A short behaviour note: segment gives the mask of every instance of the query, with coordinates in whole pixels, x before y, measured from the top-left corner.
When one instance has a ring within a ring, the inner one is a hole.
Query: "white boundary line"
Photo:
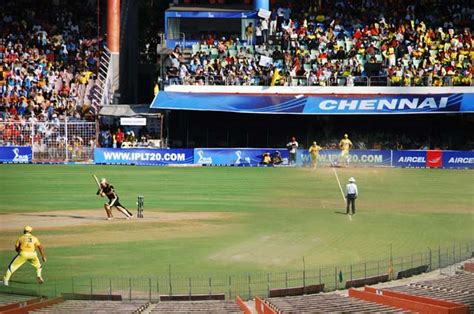
[[[343,191],[342,188],[340,181],[338,177],[338,175],[334,167],[332,168],[333,170],[338,184],[343,200],[344,204],[346,203],[346,199]]]
[[[343,200],[345,206],[346,204],[346,198],[343,191],[338,175],[336,170],[333,166],[332,168],[334,173],[340,190]],[[350,221],[352,221],[352,216],[350,213],[348,216]]]

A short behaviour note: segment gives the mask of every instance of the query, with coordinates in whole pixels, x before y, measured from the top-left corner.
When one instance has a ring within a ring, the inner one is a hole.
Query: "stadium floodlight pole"
[[[97,33],[97,43],[98,51],[100,51],[100,0],[97,0]]]

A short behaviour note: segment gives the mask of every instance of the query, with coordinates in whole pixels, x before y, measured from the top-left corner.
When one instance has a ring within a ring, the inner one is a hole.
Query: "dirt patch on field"
[[[236,215],[232,213],[212,212],[145,212],[145,219],[134,218],[127,220],[121,213],[114,211],[114,220],[105,220],[105,214],[98,210],[71,210],[69,211],[56,211],[32,213],[20,213],[0,214],[0,230],[10,235],[15,239],[20,234],[23,227],[28,224],[34,227],[34,233],[38,235],[45,246],[51,247],[83,245],[138,241],[154,239],[154,240],[193,237],[198,237],[214,235],[223,232],[229,228],[229,219]],[[0,241],[0,250],[11,249],[12,241]]]
[[[68,210],[66,211],[56,211],[29,213],[14,213],[0,214],[0,230],[4,231],[8,231],[12,230],[17,231],[21,230],[26,224],[31,225],[36,229],[48,229],[74,226],[95,225],[109,225],[115,223],[134,222],[175,222],[195,220],[201,220],[224,219],[228,218],[233,215],[229,213],[211,212],[155,212],[149,211],[145,213],[143,219],[133,218],[128,220],[119,212],[114,210],[114,219],[110,221],[106,220],[105,211],[97,210]]]

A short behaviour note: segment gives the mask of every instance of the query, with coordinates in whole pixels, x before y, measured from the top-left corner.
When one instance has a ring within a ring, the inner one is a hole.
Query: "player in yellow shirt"
[[[308,150],[311,156],[311,167],[314,169],[316,169],[319,155],[319,151],[323,149],[318,145],[316,141],[315,140]]]
[[[344,134],[344,138],[340,140],[339,147],[341,149],[341,153],[340,158],[341,159],[345,162],[345,166],[348,167],[349,163],[349,150],[354,146],[348,137],[348,134]]]
[[[24,226],[24,234],[20,236],[15,245],[15,249],[18,254],[11,262],[8,266],[5,276],[3,281],[5,286],[9,286],[9,281],[14,272],[26,262],[28,261],[32,266],[36,268],[37,277],[38,283],[43,283],[44,281],[42,277],[42,266],[37,256],[36,249],[38,249],[41,255],[43,262],[46,262],[46,258],[44,250],[38,238],[32,235],[32,227],[28,226]]]

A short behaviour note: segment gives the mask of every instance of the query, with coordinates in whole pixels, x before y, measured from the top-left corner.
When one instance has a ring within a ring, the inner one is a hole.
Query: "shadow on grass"
[[[23,284],[29,284],[36,283],[36,280],[35,282],[31,281],[32,282],[27,281],[15,280],[11,280],[8,282],[12,283]]]
[[[338,211],[333,212],[337,214],[347,215],[347,213],[346,212]]]
[[[33,214],[29,213],[27,214],[20,214],[23,215],[27,216],[46,217],[53,217],[72,218],[79,219],[96,220],[103,220],[103,218],[97,217],[80,216],[74,215],[68,215],[50,214]]]

